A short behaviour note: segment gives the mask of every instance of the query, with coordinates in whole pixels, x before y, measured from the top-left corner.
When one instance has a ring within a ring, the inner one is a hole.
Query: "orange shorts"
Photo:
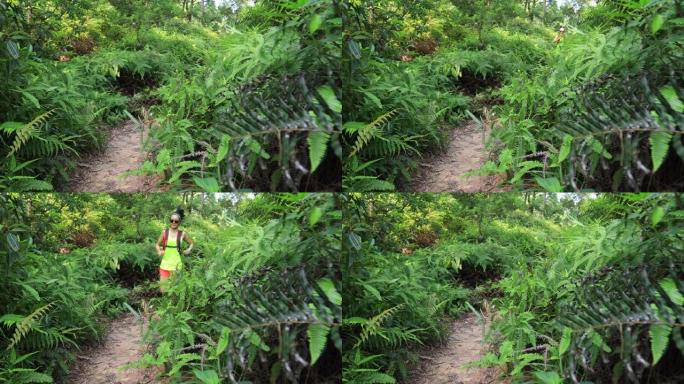
[[[172,271],[167,270],[159,268],[160,278],[169,278],[171,274]]]

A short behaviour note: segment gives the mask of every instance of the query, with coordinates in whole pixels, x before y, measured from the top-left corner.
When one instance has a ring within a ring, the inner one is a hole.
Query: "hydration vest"
[[[181,244],[183,232],[179,230],[177,232],[176,246],[169,246],[172,248],[177,248],[180,256],[181,252],[181,248],[182,250]],[[167,244],[169,232],[169,228],[166,228],[163,233],[162,247],[164,250],[167,248]]]

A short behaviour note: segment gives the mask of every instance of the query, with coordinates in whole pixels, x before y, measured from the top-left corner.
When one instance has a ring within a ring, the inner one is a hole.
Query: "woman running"
[[[162,258],[160,266],[160,292],[166,292],[169,277],[178,270],[182,269],[183,265],[180,253],[184,242],[186,242],[190,245],[183,251],[183,255],[189,255],[193,247],[193,240],[184,232],[178,229],[184,217],[184,211],[179,208],[170,216],[170,227],[163,230],[156,244],[156,248],[158,255]]]

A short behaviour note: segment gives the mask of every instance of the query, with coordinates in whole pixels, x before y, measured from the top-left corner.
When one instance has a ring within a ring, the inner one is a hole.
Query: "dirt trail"
[[[478,384],[501,383],[498,378],[498,370],[494,368],[464,368],[466,364],[479,360],[486,352],[486,346],[483,342],[483,327],[481,322],[471,313],[452,323],[449,337],[445,345],[420,354],[423,360],[419,369],[414,374],[410,383],[415,384]]]
[[[69,383],[76,384],[131,384],[162,383],[166,381],[156,379],[158,370],[154,368],[138,369],[139,368],[122,369],[124,365],[138,360],[146,351],[146,347],[142,339],[142,333],[143,329],[141,320],[137,320],[132,314],[129,313],[111,322],[107,336],[101,346],[86,351],[82,351],[69,379]]]
[[[493,192],[502,190],[498,185],[502,180],[497,175],[479,176],[463,176],[468,172],[479,168],[487,162],[489,156],[484,144],[482,130],[475,122],[471,121],[453,130],[450,135],[448,147],[445,153],[429,159],[427,163],[423,163],[412,183],[411,192]],[[485,133],[485,140],[489,137],[490,132],[488,129]]]
[[[139,168],[145,160],[147,155],[143,147],[143,141],[147,137],[149,124],[142,124],[145,128],[141,135],[140,129],[130,120],[111,130],[107,143],[102,152],[82,160],[78,167],[71,176],[71,180],[68,187],[68,191],[73,192],[148,192],[161,190],[156,186],[161,181],[159,177],[143,175],[139,176],[121,176],[126,172]]]

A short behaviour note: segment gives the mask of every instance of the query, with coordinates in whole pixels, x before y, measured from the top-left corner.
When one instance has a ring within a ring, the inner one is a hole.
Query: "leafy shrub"
[[[12,382],[51,382],[53,377],[61,377],[68,373],[68,364],[75,359],[74,348],[80,344],[101,337],[103,333],[100,318],[106,315],[112,316],[118,313],[126,296],[126,290],[109,284],[111,278],[107,270],[84,255],[72,254],[68,257],[58,254],[40,252],[33,243],[31,237],[24,235],[27,227],[17,220],[23,209],[17,201],[6,196],[0,196],[5,208],[1,217],[3,228],[7,229],[0,255],[4,265],[0,288],[4,293],[0,302],[0,347],[7,352],[0,357],[0,378]],[[28,367],[22,360],[30,361]]]
[[[286,216],[264,222],[248,221],[233,224],[216,236],[205,234],[207,242],[195,239],[203,248],[204,257],[188,261],[187,266],[165,296],[155,303],[160,320],[151,324],[150,335],[157,340],[155,352],[144,357],[140,364],[161,365],[169,363],[167,375],[179,379],[183,372],[192,372],[199,379],[205,375],[213,375],[229,382],[249,378],[255,381],[322,382],[339,377],[341,303],[337,257],[339,250],[339,221],[341,217],[331,194],[306,196],[289,196],[278,202],[278,197],[261,197],[274,205],[282,205],[287,198],[293,203]]]
[[[529,79],[514,81],[501,92],[510,107],[502,120],[506,128],[499,136],[511,152],[500,158],[499,170],[509,168],[514,172],[511,182],[518,185],[526,179],[549,191],[596,189],[601,190],[662,190],[676,187],[680,181],[672,172],[682,162],[680,130],[675,122],[681,114],[681,85],[674,73],[680,72],[681,54],[669,43],[681,26],[668,20],[677,16],[672,2],[663,2],[652,7],[636,6],[629,10],[616,4],[604,5],[600,9],[612,8],[614,12],[629,21],[618,27],[606,26],[599,29],[574,30],[548,58],[549,67],[543,67]],[[652,64],[649,59],[656,56],[662,59]]]
[[[289,21],[279,28],[274,27],[235,33],[216,41],[221,49],[207,55],[207,66],[179,79],[171,80],[158,91],[164,106],[159,120],[160,128],[154,135],[165,148],[159,151],[156,160],[145,165],[143,171],[170,171],[168,182],[175,184],[192,180],[196,186],[207,191],[217,191],[223,189],[288,190],[333,188],[338,183],[341,149],[339,142],[340,119],[339,84],[333,67],[339,44],[330,37],[339,33],[340,23],[333,6],[328,2],[298,6],[292,11],[276,10]],[[319,41],[322,35],[327,40]]]

